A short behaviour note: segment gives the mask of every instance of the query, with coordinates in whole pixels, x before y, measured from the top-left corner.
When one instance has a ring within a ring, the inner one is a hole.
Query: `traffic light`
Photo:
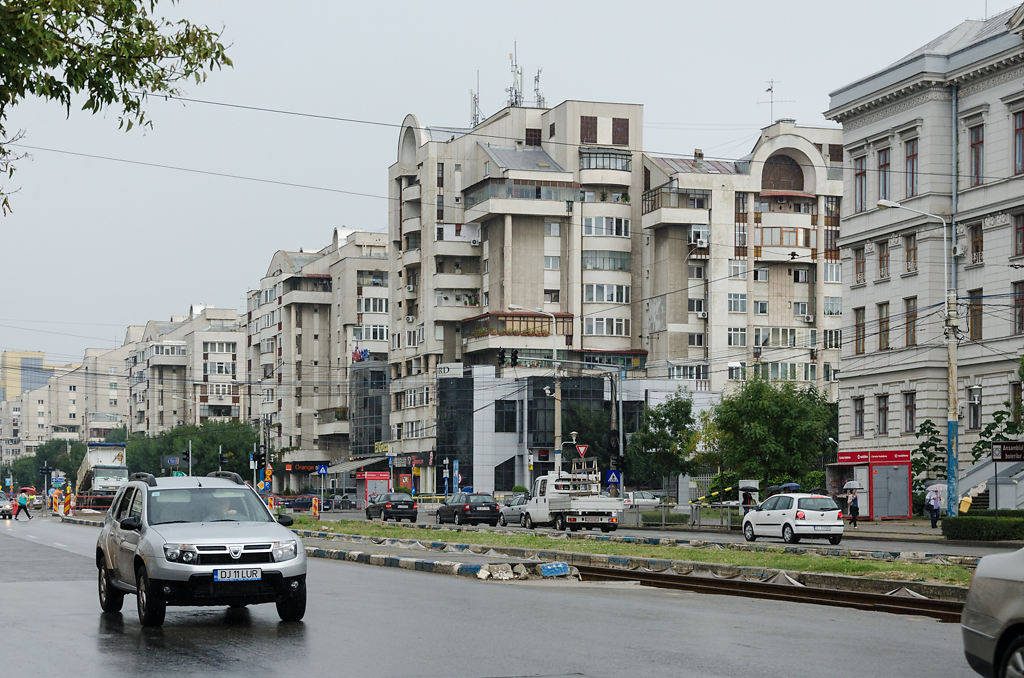
[[[228,454],[224,452],[220,452],[218,456],[219,465],[222,467],[228,463]]]
[[[265,458],[265,453],[262,451],[258,451],[253,454],[253,458],[256,463],[257,467],[262,466],[264,462]]]
[[[191,452],[188,450],[184,450],[181,456],[185,466],[186,465],[190,462],[190,458]]]
[[[610,457],[609,462],[609,466],[610,470],[618,470],[618,455],[613,452]]]
[[[515,368],[518,364],[518,349],[513,349],[511,353],[511,360],[510,365]]]
[[[506,352],[504,348],[499,348],[498,355],[498,359],[497,366],[502,368],[505,364],[506,360]]]

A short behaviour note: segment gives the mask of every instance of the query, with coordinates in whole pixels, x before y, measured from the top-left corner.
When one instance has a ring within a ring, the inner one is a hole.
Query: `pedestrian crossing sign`
[[[618,470],[607,470],[606,473],[606,484],[610,485],[614,484],[616,485],[621,483],[621,472]]]

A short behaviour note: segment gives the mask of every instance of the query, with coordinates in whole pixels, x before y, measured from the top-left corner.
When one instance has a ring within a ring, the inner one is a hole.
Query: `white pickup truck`
[[[598,527],[604,532],[610,532],[617,528],[623,505],[622,499],[601,496],[599,475],[595,463],[591,469],[575,465],[572,471],[551,473],[535,479],[533,488],[528,500],[522,507],[520,525],[530,529],[537,525],[550,524],[560,531],[568,528],[573,531]]]

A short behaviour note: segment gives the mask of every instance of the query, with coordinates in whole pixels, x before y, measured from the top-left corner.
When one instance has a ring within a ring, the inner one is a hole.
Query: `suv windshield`
[[[470,495],[469,499],[469,503],[494,503],[495,499],[489,495]]]
[[[178,523],[227,521],[248,522],[272,522],[272,517],[258,497],[251,490],[239,488],[183,488],[181,489],[157,489],[149,492],[148,520],[151,525]]]
[[[798,508],[813,511],[831,511],[839,508],[833,499],[829,497],[812,497],[808,498],[802,498],[798,500]]]

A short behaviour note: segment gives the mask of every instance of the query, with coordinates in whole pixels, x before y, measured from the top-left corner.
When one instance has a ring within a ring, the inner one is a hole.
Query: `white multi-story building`
[[[238,351],[245,346],[245,333],[238,312],[234,310],[192,306],[188,316],[170,318],[168,322],[150,321],[124,362],[129,380],[130,412],[128,431],[154,435],[184,424],[198,426],[209,421],[244,420],[246,391],[240,384],[245,372],[242,354]]]
[[[913,449],[917,444],[914,432],[929,418],[944,432],[947,415],[947,341],[958,342],[956,393],[962,493],[974,492],[992,471],[962,472],[974,461],[969,451],[994,413],[1021,399],[1019,361],[1024,340],[1024,54],[1024,5],[984,21],[966,21],[886,68],[832,92],[828,117],[842,123],[846,163],[841,246],[846,287],[844,306],[847,327],[840,384],[840,443],[844,451]],[[944,317],[946,285],[956,291],[958,322],[946,337]],[[1024,498],[1008,490],[999,492],[1000,503],[1018,505]],[[876,209],[879,199],[898,202],[907,209]],[[952,249],[952,266],[945,251],[944,231]]]
[[[774,380],[793,380],[813,385],[834,400],[842,327],[842,282],[837,243],[842,186],[842,136],[839,130],[797,126],[793,120],[781,120],[763,130],[751,153],[737,161],[709,160],[697,149],[692,159],[644,155],[643,231],[641,293],[634,298],[642,308],[642,348],[647,351],[648,376],[681,379],[694,391],[725,389],[729,380],[742,380],[750,370]]]

